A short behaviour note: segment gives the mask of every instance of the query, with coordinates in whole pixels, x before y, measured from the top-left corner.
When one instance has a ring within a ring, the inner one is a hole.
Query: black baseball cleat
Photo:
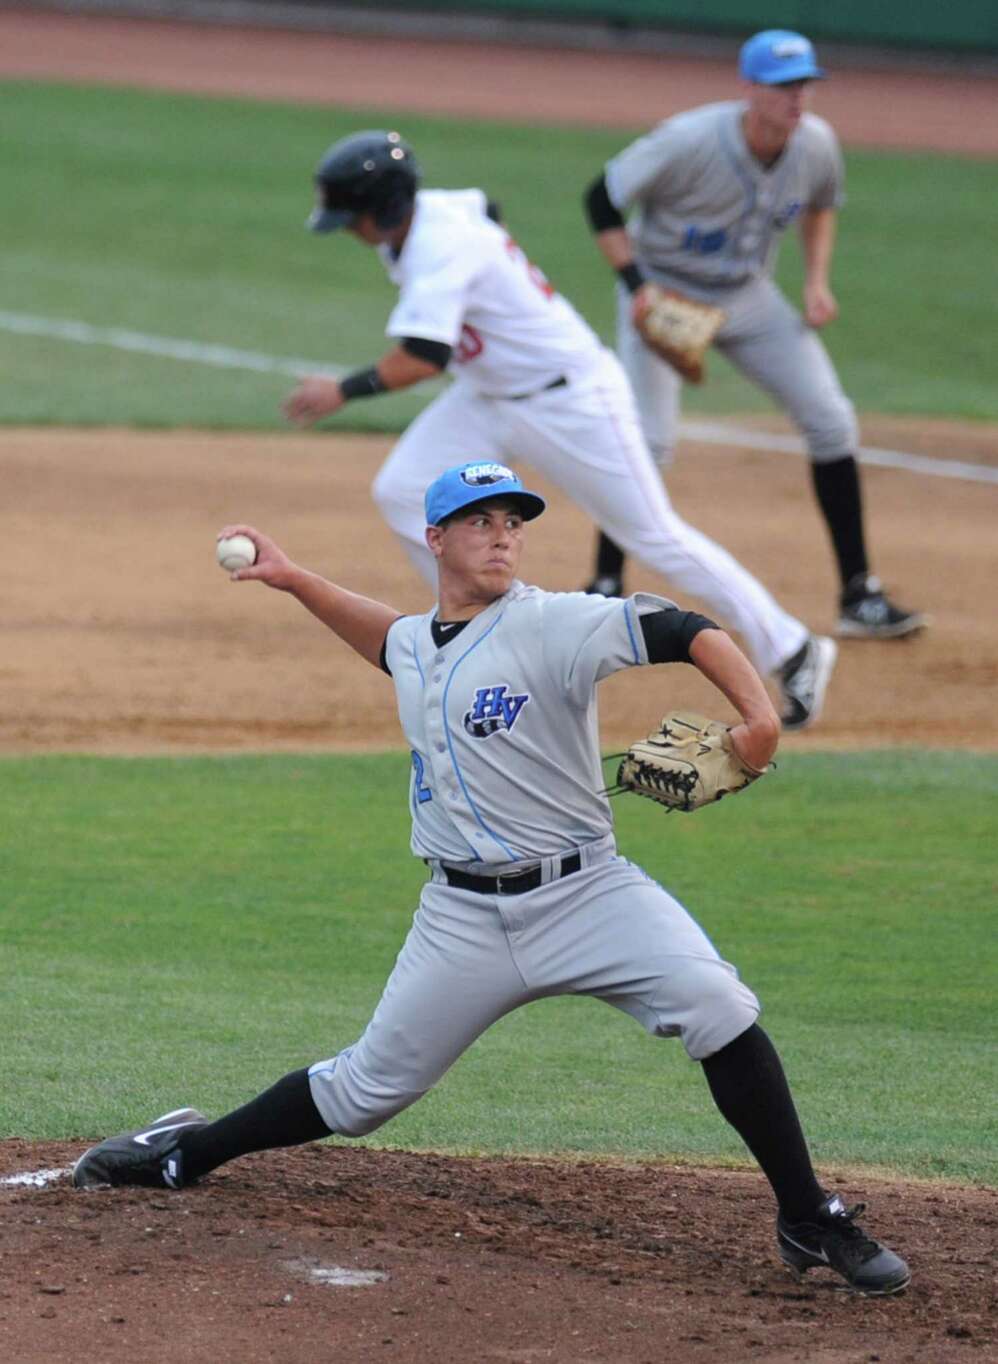
[[[864,575],[848,585],[841,598],[837,634],[844,638],[886,639],[904,637],[923,629],[928,623],[928,619],[923,613],[906,609],[896,605],[886,596],[877,577]]]
[[[810,635],[804,644],[776,673],[784,704],[781,720],[783,729],[787,731],[803,730],[813,724],[820,715],[829,681],[837,658],[838,648],[832,638]]]
[[[588,595],[602,595],[606,597],[624,597],[623,579],[616,575],[603,575],[596,577],[581,590]]]
[[[908,1285],[911,1276],[908,1266],[902,1258],[864,1233],[854,1219],[864,1211],[865,1205],[861,1203],[848,1210],[839,1195],[833,1195],[820,1205],[812,1222],[789,1223],[780,1215],[777,1220],[777,1237],[780,1256],[784,1263],[799,1275],[814,1267],[830,1268],[842,1276],[851,1289],[869,1296],[887,1296],[901,1291]]]
[[[167,1113],[140,1129],[107,1139],[91,1148],[76,1162],[71,1180],[76,1188],[89,1188],[104,1185],[120,1186],[129,1185],[178,1189],[184,1186],[182,1154],[178,1146],[179,1135],[185,1130],[206,1126],[208,1120],[198,1110],[184,1108]]]

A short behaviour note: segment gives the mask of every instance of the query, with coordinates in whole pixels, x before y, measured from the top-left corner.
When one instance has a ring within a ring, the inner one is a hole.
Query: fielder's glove
[[[763,775],[763,771],[749,767],[734,753],[728,726],[691,712],[672,712],[664,718],[659,729],[631,746],[624,755],[617,774],[617,784],[610,795],[630,791],[651,798],[670,810],[691,812],[728,794],[740,791]]]
[[[635,314],[635,325],[646,344],[690,382],[699,384],[703,380],[705,353],[728,315],[723,309],[696,301],[654,283],[645,283],[638,296],[639,304]]]

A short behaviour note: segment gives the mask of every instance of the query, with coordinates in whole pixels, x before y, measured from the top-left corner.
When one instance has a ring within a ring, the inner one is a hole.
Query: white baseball
[[[245,534],[238,534],[218,539],[216,547],[216,556],[219,564],[224,570],[231,572],[248,567],[255,562],[257,553],[255,543]]]

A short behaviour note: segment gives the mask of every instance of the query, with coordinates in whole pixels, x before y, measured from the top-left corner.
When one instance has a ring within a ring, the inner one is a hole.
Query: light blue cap
[[[475,503],[498,497],[508,497],[516,502],[525,521],[536,518],[544,511],[546,504],[542,497],[526,490],[518,476],[509,468],[499,463],[478,461],[447,469],[428,488],[425,495],[425,510],[427,525],[435,526],[456,512]]]
[[[747,81],[767,85],[775,85],[803,80],[824,78],[826,72],[817,65],[814,48],[810,41],[800,33],[784,30],[766,30],[756,34],[746,41],[740,50],[739,73]]]

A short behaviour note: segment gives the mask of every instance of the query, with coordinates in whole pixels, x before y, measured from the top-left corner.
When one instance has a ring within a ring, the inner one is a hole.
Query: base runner
[[[434,582],[434,565],[423,538],[422,490],[447,467],[466,460],[525,460],[559,486],[614,538],[682,594],[696,597],[741,636],[756,667],[780,687],[784,728],[802,729],[817,720],[837,653],[833,640],[819,637],[779,606],[769,592],[729,553],[680,518],[672,507],[642,437],[632,394],[618,361],[500,225],[498,208],[479,190],[419,190],[419,175],[411,150],[394,131],[357,133],[332,146],[319,166],[313,228],[322,232],[343,228],[378,252],[400,295],[386,327],[395,344],[375,365],[338,380],[311,375],[293,392],[284,409],[292,420],[305,426],[339,409],[347,401],[406,387],[449,369],[455,380],[407,429],[376,478],[373,497],[427,582]]]

